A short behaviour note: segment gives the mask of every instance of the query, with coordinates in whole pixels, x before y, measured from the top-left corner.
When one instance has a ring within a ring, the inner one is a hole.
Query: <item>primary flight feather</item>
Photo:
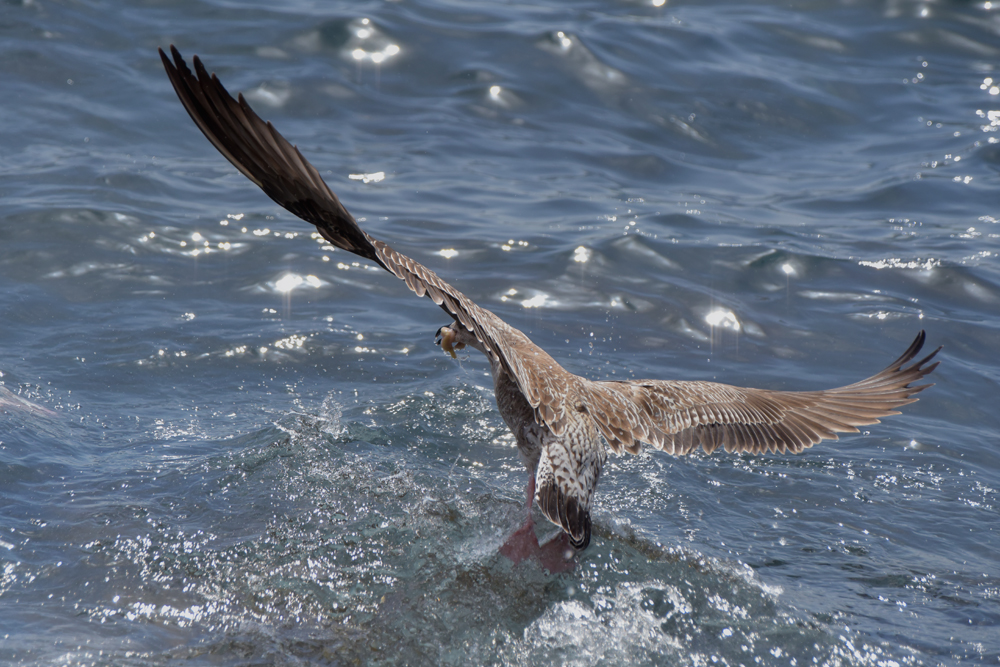
[[[839,433],[857,433],[859,426],[877,423],[881,417],[897,414],[896,408],[918,400],[912,396],[930,385],[910,386],[936,369],[939,362],[929,363],[939,350],[908,366],[925,343],[923,330],[899,359],[872,377],[844,387],[808,392],[773,391],[697,381],[637,380],[620,382],[592,381],[568,372],[524,334],[473,302],[420,263],[396,251],[363,231],[309,162],[271,124],[260,119],[243,98],[233,99],[215,75],[210,75],[196,55],[193,74],[176,48],[171,47],[171,57],[159,50],[164,66],[181,103],[210,142],[241,172],[281,206],[314,226],[332,245],[373,261],[399,278],[418,296],[427,296],[455,321],[439,329],[435,341],[450,353],[467,345],[481,351],[490,362],[498,410],[513,434],[528,472],[528,523],[514,535],[531,534],[530,506],[535,500],[543,514],[566,533],[568,543],[578,550],[587,547],[591,535],[591,500],[607,456],[605,442],[616,452],[638,453],[642,442],[676,455],[704,451],[797,453]],[[523,553],[516,545],[505,554]]]

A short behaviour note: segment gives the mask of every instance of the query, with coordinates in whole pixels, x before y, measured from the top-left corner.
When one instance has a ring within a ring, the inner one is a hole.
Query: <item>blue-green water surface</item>
[[[578,2],[152,2],[25,0],[0,5],[0,662],[27,665],[950,665],[1000,662],[1000,11],[995,2],[711,2],[598,0]],[[571,370],[595,378],[707,379],[779,389],[813,389],[852,383],[886,366],[924,328],[930,348],[945,345],[932,387],[898,416],[796,456],[612,456],[598,491],[593,542],[572,572],[553,576],[530,564],[514,567],[496,551],[523,518],[524,471],[494,404],[486,364],[477,353],[453,360],[432,343],[446,315],[387,273],[317,242],[311,228],[273,204],[208,145],[175,98],[155,51],[172,43],[203,61],[304,152],[370,233],[416,259],[529,335]]]

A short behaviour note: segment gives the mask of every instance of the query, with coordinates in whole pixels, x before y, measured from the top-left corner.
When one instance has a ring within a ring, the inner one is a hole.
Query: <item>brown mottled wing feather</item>
[[[858,426],[877,423],[881,417],[897,414],[896,408],[919,400],[911,397],[931,385],[910,386],[936,369],[939,362],[927,365],[941,348],[908,367],[902,367],[915,357],[923,345],[925,335],[922,330],[905,353],[880,373],[852,385],[823,391],[791,392],[744,388],[716,383],[648,380],[588,383],[584,388],[588,409],[599,430],[614,450],[637,453],[642,441],[674,454],[689,454],[700,447],[709,454],[721,446],[728,452],[799,452],[827,438],[837,439],[839,432],[858,432]]]
[[[171,46],[172,60],[160,49],[161,59],[177,95],[195,123],[215,147],[242,173],[257,185],[274,201],[297,216],[315,225],[320,233],[335,246],[373,261],[406,282],[407,286],[419,296],[427,296],[473,333],[516,379],[534,408],[541,398],[529,385],[529,372],[511,351],[510,346],[523,340],[534,347],[523,335],[443,281],[433,271],[366,234],[323,180],[314,166],[269,123],[262,120],[250,107],[242,95],[234,99],[215,75],[210,75],[196,55],[193,60],[196,75],[192,73],[176,48]]]

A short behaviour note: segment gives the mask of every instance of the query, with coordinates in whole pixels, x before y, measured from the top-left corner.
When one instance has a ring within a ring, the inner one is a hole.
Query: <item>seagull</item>
[[[933,371],[940,362],[929,363],[941,348],[907,367],[924,345],[925,333],[921,330],[909,348],[883,371],[851,385],[818,391],[782,391],[739,387],[714,382],[662,380],[593,381],[569,372],[525,335],[448,284],[434,272],[365,232],[320,176],[316,168],[268,122],[261,120],[241,94],[235,100],[214,74],[210,74],[196,55],[193,74],[176,48],[170,46],[171,57],[158,50],[175,92],[196,125],[223,156],[281,207],[313,225],[330,244],[371,261],[401,279],[419,297],[427,296],[453,320],[436,331],[435,343],[454,358],[456,349],[473,348],[484,354],[490,365],[498,410],[514,437],[529,478],[526,493],[528,518],[500,550],[516,563],[535,554],[553,570],[590,544],[592,498],[610,450],[638,454],[643,443],[677,456],[702,450],[708,455],[721,448],[730,453],[799,453],[825,439],[838,439],[838,433],[858,433],[858,426],[878,423],[881,417],[899,414],[895,409],[918,400],[912,396],[932,384],[912,385]],[[549,548],[537,545],[531,511],[533,501],[545,517],[562,530]]]

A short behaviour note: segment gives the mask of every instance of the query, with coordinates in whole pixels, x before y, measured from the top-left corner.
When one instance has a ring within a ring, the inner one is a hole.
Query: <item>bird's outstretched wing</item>
[[[906,353],[878,375],[847,387],[815,392],[785,392],[743,388],[714,383],[647,380],[627,382],[591,382],[570,374],[523,334],[473,302],[420,263],[397,252],[361,229],[311,164],[271,124],[260,119],[241,96],[235,100],[216,77],[208,73],[196,55],[193,59],[196,75],[190,71],[177,49],[171,46],[172,60],[160,49],[161,59],[179,99],[210,142],[238,169],[281,206],[317,227],[320,234],[335,246],[375,262],[399,278],[418,296],[428,296],[480,340],[486,352],[514,379],[538,418],[560,436],[572,421],[568,411],[586,412],[614,450],[637,452],[642,441],[676,454],[687,454],[701,447],[709,453],[721,446],[728,451],[797,452],[839,432],[857,432],[857,426],[874,423],[881,417],[896,414],[895,408],[917,400],[909,397],[930,385],[908,386],[934,370],[938,363],[925,366],[937,352],[906,368],[902,367],[918,353],[925,339],[922,331]]]
[[[264,121],[251,109],[241,93],[235,100],[214,74],[210,75],[196,55],[193,59],[196,74],[192,73],[176,48],[171,46],[172,61],[160,48],[161,59],[177,95],[195,123],[214,146],[241,172],[278,204],[302,219],[315,225],[320,234],[333,245],[375,262],[404,281],[417,296],[427,296],[477,337],[491,356],[497,359],[516,381],[535,408],[540,400],[520,359],[511,351],[511,345],[531,344],[524,335],[472,301],[420,263],[394,250],[365,232],[326,184],[314,166],[269,123]]]
[[[638,453],[641,441],[677,455],[690,454],[700,447],[709,454],[721,447],[728,452],[774,453],[798,452],[842,432],[858,433],[858,426],[877,423],[881,417],[897,414],[896,408],[919,400],[911,396],[932,385],[910,386],[933,371],[939,362],[928,364],[941,348],[905,368],[923,346],[925,334],[922,330],[905,353],[880,373],[854,384],[829,390],[796,392],[744,388],[709,382],[639,380],[628,382],[590,382],[583,385],[587,396],[583,402],[599,430],[614,450]]]

